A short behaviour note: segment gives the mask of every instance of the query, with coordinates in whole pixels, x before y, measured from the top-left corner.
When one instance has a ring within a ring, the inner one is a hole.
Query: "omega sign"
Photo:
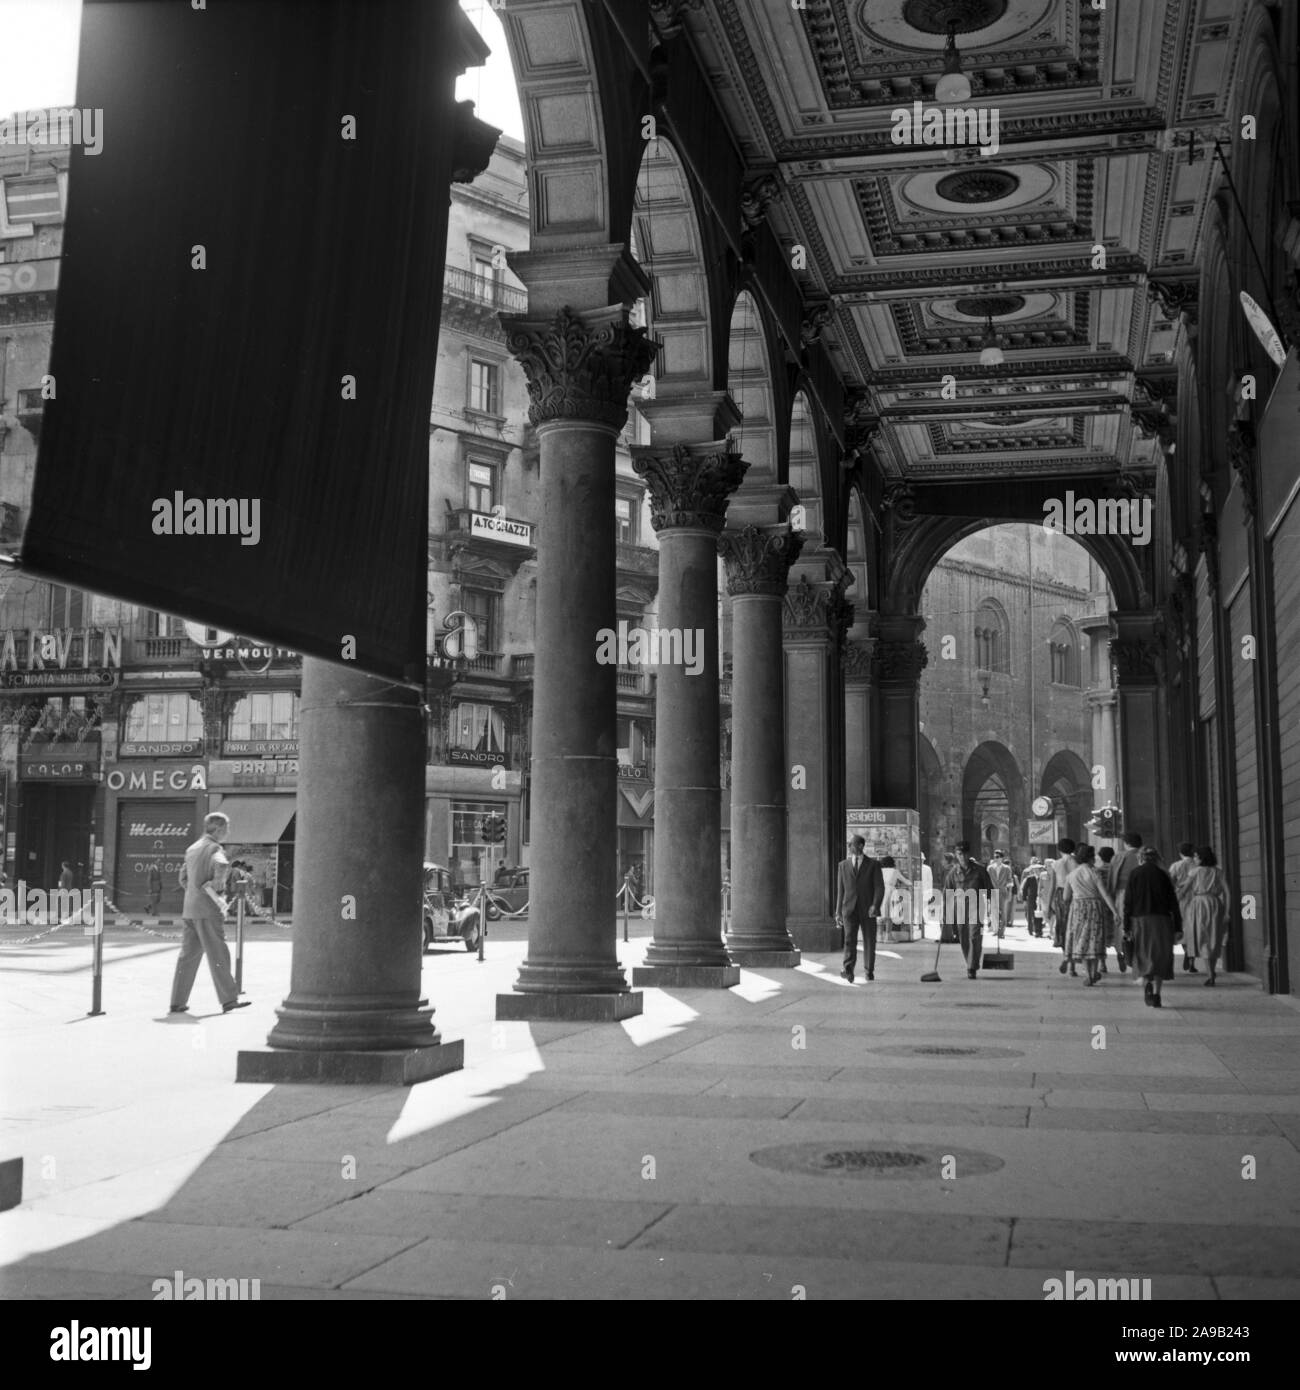
[[[188,768],[183,767],[147,769],[131,769],[115,768],[108,772],[105,781],[108,789],[115,792],[142,793],[170,793],[200,790],[206,790],[206,780],[203,765],[196,764]]]

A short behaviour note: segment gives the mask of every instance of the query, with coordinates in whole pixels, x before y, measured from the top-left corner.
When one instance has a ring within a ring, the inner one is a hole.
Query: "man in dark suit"
[[[1122,937],[1123,923],[1125,918],[1124,899],[1131,875],[1142,863],[1142,836],[1134,831],[1123,835],[1124,852],[1115,858],[1111,866],[1110,885],[1115,904],[1116,946],[1121,971],[1126,969],[1126,961]]]
[[[857,954],[857,934],[860,926],[863,934],[866,975],[869,981],[874,979],[874,968],[877,926],[884,895],[883,876],[879,862],[864,854],[865,842],[863,836],[853,836],[850,856],[839,864],[837,875],[836,921],[844,931],[844,950],[842,976],[852,984]]]

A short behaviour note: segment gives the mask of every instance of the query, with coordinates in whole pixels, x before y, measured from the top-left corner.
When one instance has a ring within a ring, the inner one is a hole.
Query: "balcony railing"
[[[616,545],[616,561],[618,568],[635,572],[643,575],[658,576],[658,551],[654,548],[633,543],[618,541]]]
[[[651,676],[649,672],[639,668],[630,668],[620,667],[617,672],[617,688],[620,693],[638,695],[645,695],[650,693],[650,686]]]
[[[44,401],[41,388],[23,388],[17,391],[16,416],[21,425],[34,435],[38,435],[43,413]]]
[[[197,667],[203,656],[202,650],[186,637],[145,636],[128,638],[126,660],[131,665],[159,664],[186,664]]]
[[[448,267],[445,272],[444,287],[445,293],[463,301],[485,308],[510,313],[521,313],[527,310],[527,292],[506,285],[494,277],[480,276],[458,268]]]
[[[530,680],[534,678],[535,656],[532,652],[524,654],[514,654],[511,659],[511,674],[514,679]]]

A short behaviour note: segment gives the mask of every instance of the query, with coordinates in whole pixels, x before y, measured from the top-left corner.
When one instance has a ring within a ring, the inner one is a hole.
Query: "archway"
[[[986,742],[979,745],[967,760],[962,781],[962,814],[963,838],[970,842],[972,854],[986,861],[996,849],[1001,849],[1018,862],[1024,855],[1027,839],[1027,820],[1024,779],[1015,758],[1003,744]]]
[[[1091,778],[1087,766],[1077,753],[1070,750],[1059,750],[1052,755],[1044,767],[1040,783],[1039,792],[1053,801],[1053,814],[1062,817],[1064,834],[1078,843],[1084,838],[1084,826],[1091,810],[1092,800]]]

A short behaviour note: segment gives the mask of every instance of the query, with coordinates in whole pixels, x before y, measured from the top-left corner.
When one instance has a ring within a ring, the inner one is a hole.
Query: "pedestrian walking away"
[[[1066,973],[1067,969],[1071,975],[1077,975],[1077,970],[1066,949],[1067,910],[1065,904],[1065,890],[1068,876],[1079,865],[1074,853],[1076,847],[1074,839],[1066,837],[1058,842],[1059,855],[1051,864],[1053,878],[1051,906],[1049,912],[1050,924],[1053,935],[1053,944],[1062,950],[1064,955],[1059,967],[1060,973]]]
[[[1115,950],[1120,973],[1124,973],[1127,969],[1126,950],[1123,939],[1122,922],[1113,911],[1109,916],[1107,927],[1106,946]],[[1115,854],[1113,848],[1106,846],[1096,851],[1096,868],[1099,877],[1114,901]],[[1108,973],[1104,952],[1100,964],[1101,973]]]
[[[879,861],[883,882],[883,903],[880,921],[888,922],[887,931],[910,920],[912,883],[897,866],[893,855],[885,855]]]
[[[174,975],[170,1006],[170,1013],[188,1012],[188,1001],[201,957],[206,956],[216,992],[224,1013],[247,1006],[251,1002],[238,1000],[223,923],[227,904],[221,896],[229,869],[229,863],[220,845],[229,833],[229,819],[219,811],[205,817],[203,838],[188,846],[178,882],[184,890],[182,940]]]
[[[982,926],[981,913],[993,894],[992,882],[985,866],[970,856],[970,842],[963,840],[956,844],[956,865],[951,876],[952,893],[948,897],[955,920],[969,979],[975,979],[981,962],[982,944]]]
[[[874,980],[877,924],[884,895],[884,879],[880,863],[864,853],[866,840],[861,836],[853,836],[850,847],[850,855],[839,864],[837,872],[837,894],[835,916],[844,933],[844,946],[842,976],[852,984],[856,965],[858,930],[862,929],[865,972],[868,981]]]
[[[1194,844],[1188,840],[1179,844],[1179,856],[1168,872],[1177,896],[1183,922],[1187,923],[1190,913],[1192,894],[1191,880],[1196,868]],[[1195,955],[1191,938],[1185,928],[1182,941],[1183,951],[1183,970],[1188,973],[1200,974],[1195,965]]]
[[[1192,956],[1207,965],[1208,977],[1203,984],[1208,987],[1215,986],[1217,965],[1228,931],[1231,896],[1227,880],[1211,847],[1203,846],[1194,853],[1194,868],[1190,876],[1190,893],[1189,910],[1184,925],[1184,950],[1190,937]]]
[[[1142,849],[1139,865],[1129,876],[1124,901],[1122,925],[1134,971],[1144,979],[1144,997],[1146,1005],[1161,1008],[1161,983],[1174,979],[1173,946],[1182,935],[1184,926],[1175,885],[1170,876],[1157,862],[1154,846]]]
[[[161,870],[158,862],[154,862],[149,865],[148,876],[148,892],[147,911],[148,915],[155,915],[159,907],[163,888]]]
[[[1094,847],[1082,844],[1074,853],[1079,865],[1068,875],[1064,896],[1067,911],[1066,948],[1067,959],[1085,965],[1085,985],[1094,986],[1100,978],[1100,959],[1104,955],[1107,926],[1107,913],[1114,913],[1114,901],[1096,869]]]
[[[1036,854],[1032,858],[1021,879],[1018,891],[1025,904],[1027,929],[1031,937],[1041,937],[1043,933],[1043,925],[1039,895],[1040,879],[1043,869],[1042,861]]]
[[[1108,888],[1114,903],[1115,919],[1121,922],[1124,918],[1123,898],[1129,878],[1141,862],[1140,853],[1143,843],[1141,834],[1134,832],[1128,832],[1123,835],[1124,851],[1113,861]]]

